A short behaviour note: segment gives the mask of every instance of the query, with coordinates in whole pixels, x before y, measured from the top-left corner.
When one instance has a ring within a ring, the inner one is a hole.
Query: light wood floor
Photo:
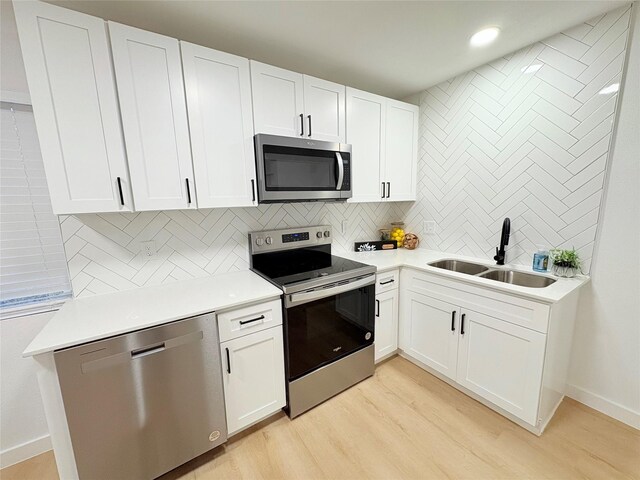
[[[396,357],[376,368],[376,375],[292,421],[282,414],[235,437],[228,443],[163,476],[161,480],[230,479],[365,479],[435,479],[444,478],[467,479],[640,479],[640,432],[570,399],[565,400],[543,436],[538,438],[400,357]],[[47,453],[1,471],[2,480],[57,479],[53,454]]]

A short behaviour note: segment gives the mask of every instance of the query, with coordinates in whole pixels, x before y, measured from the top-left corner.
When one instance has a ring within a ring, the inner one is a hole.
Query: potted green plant
[[[552,270],[555,275],[561,277],[570,278],[575,277],[578,272],[580,271],[581,263],[578,252],[573,248],[571,249],[554,249],[550,250],[550,255],[552,262]]]

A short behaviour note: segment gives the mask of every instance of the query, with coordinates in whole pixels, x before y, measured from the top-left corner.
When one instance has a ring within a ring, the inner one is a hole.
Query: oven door
[[[352,280],[328,285],[309,290],[285,295],[285,329],[287,349],[287,375],[290,382],[343,357],[374,343],[374,331],[375,275],[369,275]]]
[[[351,196],[351,178],[350,171],[351,150],[349,145],[269,135],[259,134],[255,136],[256,157],[258,180],[258,198],[261,203],[325,200],[345,200]]]

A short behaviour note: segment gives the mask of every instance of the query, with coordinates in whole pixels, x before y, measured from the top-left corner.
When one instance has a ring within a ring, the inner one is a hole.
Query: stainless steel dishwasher
[[[207,314],[55,352],[54,356],[79,477],[83,479],[152,479],[227,441],[227,431],[218,336],[215,315]]]

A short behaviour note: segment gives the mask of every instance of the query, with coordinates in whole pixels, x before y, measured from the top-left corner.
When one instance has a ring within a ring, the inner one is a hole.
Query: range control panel
[[[251,254],[270,252],[316,245],[323,245],[330,244],[332,239],[332,231],[331,226],[316,226],[282,230],[252,232],[249,234],[249,248]]]
[[[282,242],[284,243],[297,242],[307,240],[309,240],[309,232],[296,232],[298,233],[283,234],[282,237]]]

